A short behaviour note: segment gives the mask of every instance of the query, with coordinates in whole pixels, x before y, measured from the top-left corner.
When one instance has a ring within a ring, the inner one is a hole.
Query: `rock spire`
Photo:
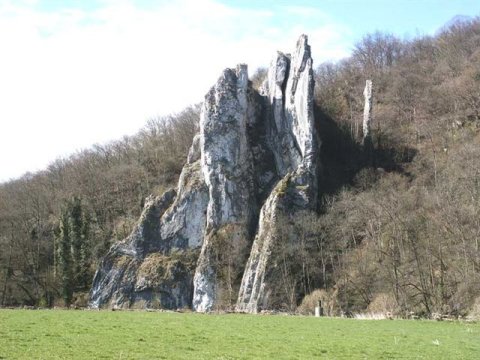
[[[366,80],[365,88],[363,93],[364,95],[364,102],[363,125],[363,141],[365,145],[366,140],[370,139],[371,135],[372,110],[373,99],[372,86],[372,80]]]
[[[247,66],[242,64],[233,69],[224,70],[216,83],[206,95],[201,113],[199,131],[194,139],[176,189],[169,190],[161,196],[148,198],[141,216],[131,235],[124,240],[113,245],[97,270],[91,294],[91,307],[159,307],[172,309],[191,306],[195,311],[204,312],[236,304],[237,310],[252,312],[269,307],[269,294],[276,285],[271,275],[276,260],[273,254],[278,245],[274,232],[275,224],[280,215],[306,209],[314,209],[316,205],[319,142],[315,128],[313,91],[314,87],[311,52],[307,37],[302,34],[292,55],[277,52],[270,66],[267,78],[260,92],[253,89],[248,79]]]

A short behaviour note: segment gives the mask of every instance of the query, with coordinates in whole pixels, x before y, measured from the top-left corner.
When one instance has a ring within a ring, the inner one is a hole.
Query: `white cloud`
[[[149,117],[180,110],[188,104],[201,101],[204,94],[214,82],[223,68],[242,62],[249,64],[251,70],[268,63],[275,50],[291,51],[300,33],[308,33],[316,63],[328,59],[336,59],[347,55],[348,45],[344,39],[348,36],[348,28],[333,22],[325,15],[311,8],[285,7],[274,10],[246,9],[234,8],[212,0],[184,0],[164,2],[148,9],[135,6],[133,1],[104,1],[103,5],[92,10],[68,9],[53,11],[39,11],[35,1],[0,1],[0,159],[0,181],[45,167],[51,160],[97,142],[105,142],[137,131]]]

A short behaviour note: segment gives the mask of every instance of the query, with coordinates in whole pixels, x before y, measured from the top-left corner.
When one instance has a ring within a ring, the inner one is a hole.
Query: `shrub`
[[[379,293],[374,295],[373,299],[369,305],[367,311],[374,314],[398,314],[399,310],[396,302],[394,298],[391,294],[387,293]]]
[[[480,321],[480,296],[476,298],[474,303],[471,308],[471,309],[467,317],[469,320]]]
[[[323,289],[316,289],[311,293],[305,296],[300,304],[297,309],[297,313],[304,315],[313,315],[315,312],[315,307],[318,306],[320,301],[323,308],[324,315],[328,316],[332,316],[336,313],[335,304],[335,297],[334,292]]]

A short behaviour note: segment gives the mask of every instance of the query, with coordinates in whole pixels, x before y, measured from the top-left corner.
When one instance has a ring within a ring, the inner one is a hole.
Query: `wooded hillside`
[[[285,245],[285,266],[282,273],[292,303],[283,305],[286,310],[309,311],[313,297],[322,299],[331,315],[369,310],[424,314],[436,313],[463,315],[480,308],[480,185],[478,181],[480,148],[480,18],[458,22],[442,30],[434,37],[426,36],[406,41],[389,34],[371,33],[357,43],[350,57],[336,64],[321,64],[316,71],[316,112],[318,131],[321,137],[322,177],[320,185],[321,206],[317,212],[285,221],[285,227],[295,226],[297,236]],[[78,294],[88,292],[95,267],[113,241],[125,239],[138,217],[145,197],[151,193],[159,194],[175,184],[188,152],[198,122],[199,110],[197,106],[174,115],[149,122],[138,134],[107,145],[100,145],[54,162],[44,171],[0,184],[0,305],[52,305],[80,301]],[[362,147],[363,88],[367,79],[373,80],[373,150]],[[264,71],[258,71],[251,81],[260,85]],[[279,230],[278,237],[291,232]]]

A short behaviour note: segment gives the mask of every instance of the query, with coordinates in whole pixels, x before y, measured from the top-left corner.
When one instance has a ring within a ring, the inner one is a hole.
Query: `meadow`
[[[0,313],[0,359],[269,359],[393,359],[480,359],[480,323],[452,322],[442,322],[414,320],[365,320],[334,318],[318,318],[301,316],[228,314],[224,315],[212,315],[189,313],[126,311],[36,310],[16,310],[2,309]]]

